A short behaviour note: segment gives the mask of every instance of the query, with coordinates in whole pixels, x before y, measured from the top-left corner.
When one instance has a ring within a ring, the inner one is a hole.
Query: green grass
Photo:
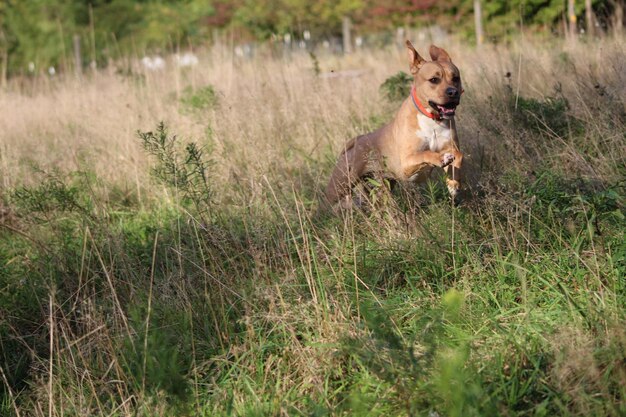
[[[295,174],[306,186],[296,190],[269,183],[249,205],[229,204],[247,191],[232,183],[232,195],[219,196],[212,181],[212,148],[178,141],[164,125],[137,135],[152,160],[155,187],[165,187],[167,198],[143,198],[97,179],[91,172],[37,172],[38,184],[8,190],[2,195],[0,233],[0,363],[3,388],[0,406],[1,415],[47,415],[50,399],[54,415],[166,416],[171,415],[228,416],[487,416],[617,416],[626,415],[626,263],[624,167],[601,159],[604,143],[588,141],[600,129],[624,128],[624,115],[614,114],[609,125],[597,124],[605,114],[592,108],[588,117],[573,112],[565,97],[539,100],[521,97],[516,103],[503,86],[481,104],[504,110],[501,119],[484,124],[492,161],[480,166],[481,181],[472,183],[464,204],[453,208],[438,178],[422,187],[401,187],[371,212],[352,211],[336,217],[315,212],[315,186],[306,172]],[[558,162],[562,149],[549,140],[557,135],[580,157],[612,175],[586,175]],[[511,138],[532,138],[519,148]],[[512,158],[495,163],[504,148]],[[319,161],[320,169],[328,171],[331,165]],[[612,143],[623,147],[623,134]]]
[[[251,234],[239,219],[212,216],[210,225],[197,223],[184,204],[146,209],[116,207],[116,201],[99,201],[90,191],[88,175],[72,186],[57,178],[34,189],[17,190],[9,199],[30,237],[3,232],[2,305],[8,319],[3,327],[3,369],[18,395],[18,404],[28,410],[38,369],[49,360],[47,316],[48,292],[52,295],[60,352],[54,353],[55,397],[90,397],[92,413],[114,410],[125,397],[136,397],[139,415],[175,412],[205,415],[426,415],[433,411],[448,416],[491,415],[621,415],[624,411],[624,322],[626,254],[623,231],[623,195],[618,188],[595,192],[546,172],[533,181],[506,184],[520,200],[485,194],[479,203],[455,210],[441,197],[410,214],[413,221],[398,220],[394,238],[370,229],[388,227],[388,220],[357,213],[347,223],[335,218],[311,221],[293,211],[285,215],[281,201],[270,203],[277,215]],[[78,386],[74,366],[89,370],[94,387]],[[104,325],[90,344],[75,341]],[[63,403],[65,414],[80,414],[77,404]],[[110,378],[122,381],[116,389],[106,385]]]

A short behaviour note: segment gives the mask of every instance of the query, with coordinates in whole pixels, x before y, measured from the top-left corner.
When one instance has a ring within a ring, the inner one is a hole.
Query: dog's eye
[[[455,83],[460,82],[460,77],[458,76],[454,76],[452,79],[453,82]]]
[[[440,79],[436,77],[433,77],[429,79],[429,83],[430,82],[434,84],[438,84],[440,80]]]

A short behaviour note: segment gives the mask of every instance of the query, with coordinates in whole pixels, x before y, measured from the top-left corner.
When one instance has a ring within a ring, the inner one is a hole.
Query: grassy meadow
[[[463,204],[453,208],[438,170],[425,186],[401,186],[390,194],[373,184],[374,209],[333,215],[317,212],[318,199],[344,141],[389,121],[400,103],[384,80],[408,69],[404,49],[361,50],[346,57],[298,54],[283,59],[262,52],[252,59],[240,59],[223,46],[203,51],[198,66],[150,72],[127,63],[78,78],[15,79],[0,95],[0,381],[0,416],[626,416],[626,241],[625,236],[626,136],[626,42],[608,38],[586,43],[536,43],[527,39],[476,50],[461,43],[444,45],[461,71],[465,92],[456,117],[468,181]],[[429,44],[415,43],[424,54]]]

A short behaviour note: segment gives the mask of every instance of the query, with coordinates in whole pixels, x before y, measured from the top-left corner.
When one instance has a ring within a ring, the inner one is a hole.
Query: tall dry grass
[[[160,73],[137,70],[122,76],[113,70],[99,72],[81,80],[67,79],[36,80],[28,93],[9,89],[0,94],[0,130],[2,183],[6,189],[29,181],[32,164],[45,170],[55,167],[65,170],[91,168],[100,178],[123,184],[144,194],[152,188],[147,182],[144,156],[136,139],[135,131],[149,129],[162,119],[180,135],[205,140],[209,128],[214,151],[216,178],[227,190],[232,180],[247,184],[258,183],[264,176],[275,182],[288,184],[307,175],[316,183],[324,181],[328,166],[343,142],[390,119],[397,104],[386,103],[379,93],[379,86],[385,78],[407,68],[405,50],[360,51],[348,57],[324,56],[319,58],[322,71],[363,70],[357,77],[316,78],[311,59],[303,53],[284,59],[274,59],[263,56],[249,60],[238,59],[221,47],[201,55],[200,65],[191,69],[170,68]],[[618,39],[586,44],[564,44],[556,41],[552,46],[520,41],[509,46],[487,46],[478,52],[461,44],[444,45],[462,71],[465,94],[458,118],[462,144],[475,157],[475,146],[490,147],[499,140],[515,142],[517,137],[491,138],[485,131],[485,123],[499,125],[508,115],[489,105],[489,100],[503,94],[503,85],[509,85],[514,95],[538,98],[554,95],[558,87],[568,99],[574,115],[588,117],[591,106],[607,106],[607,111],[614,112],[625,92],[624,43]],[[556,143],[562,150],[565,162],[590,174],[610,175],[610,166],[621,162],[622,151],[603,152],[592,162],[580,161],[566,143]],[[186,86],[199,87],[211,84],[217,90],[219,105],[204,112],[183,112],[179,100]],[[495,156],[501,163],[514,163],[517,158],[504,152]],[[600,146],[615,139],[594,137]],[[420,45],[420,50],[425,53],[428,45]],[[599,130],[605,121],[598,120]]]

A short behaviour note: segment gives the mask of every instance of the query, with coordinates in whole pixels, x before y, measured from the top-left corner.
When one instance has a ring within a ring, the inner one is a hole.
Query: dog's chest
[[[417,138],[421,139],[418,151],[428,150],[436,152],[440,151],[448,145],[452,139],[452,130],[450,126],[450,121],[446,120],[439,122],[427,117],[420,113],[417,116],[419,127],[416,131]]]

